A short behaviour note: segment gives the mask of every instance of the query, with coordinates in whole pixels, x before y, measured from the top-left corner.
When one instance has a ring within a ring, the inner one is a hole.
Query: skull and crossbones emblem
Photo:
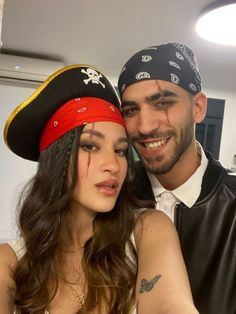
[[[86,85],[90,82],[94,84],[101,84],[102,87],[105,88],[105,84],[103,84],[100,80],[101,77],[104,77],[95,70],[90,68],[87,68],[87,70],[83,69],[82,68],[81,72],[86,74],[87,76],[88,74],[88,78],[83,80]]]

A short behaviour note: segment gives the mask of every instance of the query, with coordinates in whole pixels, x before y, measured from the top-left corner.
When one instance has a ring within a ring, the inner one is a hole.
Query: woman
[[[128,165],[132,160],[123,117],[118,109],[119,100],[115,91],[107,78],[96,69],[85,65],[74,65],[62,69],[54,74],[30,97],[11,114],[5,128],[5,141],[12,151],[21,157],[39,162],[36,174],[24,190],[19,207],[19,227],[21,236],[17,241],[0,245],[0,313],[48,313],[52,314],[89,313],[115,314],[197,313],[194,306],[175,228],[165,215],[156,210],[138,209],[139,205],[129,193],[129,187],[132,183],[131,173],[127,173]]]

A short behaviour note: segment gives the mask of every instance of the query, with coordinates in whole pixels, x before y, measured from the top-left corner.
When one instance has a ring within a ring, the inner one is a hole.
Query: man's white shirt
[[[174,190],[170,191],[165,189],[160,183],[157,179],[154,174],[148,173],[147,174],[151,183],[156,202],[156,208],[166,213],[174,223],[175,210],[176,204],[184,203],[187,207],[191,208],[195,203],[200,195],[202,182],[203,177],[208,164],[208,160],[200,143],[196,143],[198,144],[199,151],[201,155],[201,162],[199,166],[190,178],[184,183],[180,186]]]

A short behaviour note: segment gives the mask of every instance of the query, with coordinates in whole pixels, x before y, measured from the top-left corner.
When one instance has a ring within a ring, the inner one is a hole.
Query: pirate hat
[[[37,161],[39,157],[39,146],[41,135],[48,121],[57,109],[70,99],[84,97],[94,97],[106,100],[120,108],[120,102],[116,91],[108,79],[97,69],[89,65],[83,65],[79,64],[64,67],[53,74],[28,98],[15,109],[10,115],[6,123],[4,131],[4,139],[7,146],[16,154],[26,159]]]

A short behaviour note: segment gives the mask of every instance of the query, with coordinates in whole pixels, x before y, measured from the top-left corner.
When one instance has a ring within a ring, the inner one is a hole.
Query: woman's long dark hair
[[[16,285],[16,308],[18,313],[43,313],[50,303],[55,295],[57,290],[59,279],[57,260],[57,254],[60,243],[61,222],[70,210],[72,201],[72,197],[78,177],[77,168],[78,150],[79,140],[83,127],[79,127],[72,130],[60,138],[40,155],[37,173],[25,188],[21,196],[19,204],[19,228],[25,243],[26,251],[24,256],[20,259],[14,274]],[[131,234],[135,224],[135,212],[134,208],[138,206],[137,201],[129,194],[130,178],[129,171],[113,210],[107,213],[100,213],[95,217],[93,225],[95,234],[85,243],[82,265],[86,280],[87,288],[85,303],[79,313],[88,313],[94,309],[101,309],[102,305],[106,304],[108,313],[125,314],[130,312],[134,302],[135,286],[137,271],[137,262],[135,249],[130,239]],[[69,162],[72,168],[72,179],[67,184],[67,175]],[[129,148],[128,157],[129,162],[132,161],[131,148]],[[127,246],[129,247],[130,258],[127,254]],[[129,165],[130,170],[133,165]]]

